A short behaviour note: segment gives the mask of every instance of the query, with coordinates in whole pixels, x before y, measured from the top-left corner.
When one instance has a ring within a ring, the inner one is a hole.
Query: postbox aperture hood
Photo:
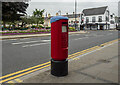
[[[68,20],[68,17],[58,16],[54,16],[56,17],[52,17],[50,21],[50,23],[52,23],[62,19],[64,19]]]

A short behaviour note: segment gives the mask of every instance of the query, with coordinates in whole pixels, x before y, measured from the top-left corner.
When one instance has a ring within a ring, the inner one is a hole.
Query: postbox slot
[[[68,22],[62,22],[62,24],[68,24]]]

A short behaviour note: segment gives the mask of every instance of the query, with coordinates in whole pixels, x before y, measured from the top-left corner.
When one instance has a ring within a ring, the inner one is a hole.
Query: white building
[[[117,25],[117,22],[115,20],[116,16],[115,18],[115,14],[111,14],[113,15],[110,15],[110,29],[115,29]]]
[[[112,17],[112,20],[110,17],[110,14],[108,6],[103,7],[93,8],[88,9],[84,9],[81,14],[80,18],[80,22],[81,26],[80,25],[81,28],[79,29],[92,29],[90,30],[99,29],[97,30],[101,29],[100,30],[110,29],[111,27],[110,26],[111,26],[113,27],[111,28],[115,28],[113,26],[114,25],[110,25],[110,19],[111,19],[111,21],[114,21]]]

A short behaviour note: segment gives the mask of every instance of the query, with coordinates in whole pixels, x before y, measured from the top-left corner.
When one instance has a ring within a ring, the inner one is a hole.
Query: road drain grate
[[[105,63],[110,63],[111,61],[104,59],[100,59],[102,60],[98,60],[98,62]]]

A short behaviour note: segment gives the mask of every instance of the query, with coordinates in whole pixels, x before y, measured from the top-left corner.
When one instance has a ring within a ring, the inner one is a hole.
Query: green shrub
[[[69,31],[76,31],[74,27],[69,27]]]
[[[52,27],[46,27],[46,29],[50,29]]]
[[[31,28],[35,28],[38,27],[34,25],[32,26],[31,27]]]
[[[39,28],[45,28],[41,25],[39,25]]]

